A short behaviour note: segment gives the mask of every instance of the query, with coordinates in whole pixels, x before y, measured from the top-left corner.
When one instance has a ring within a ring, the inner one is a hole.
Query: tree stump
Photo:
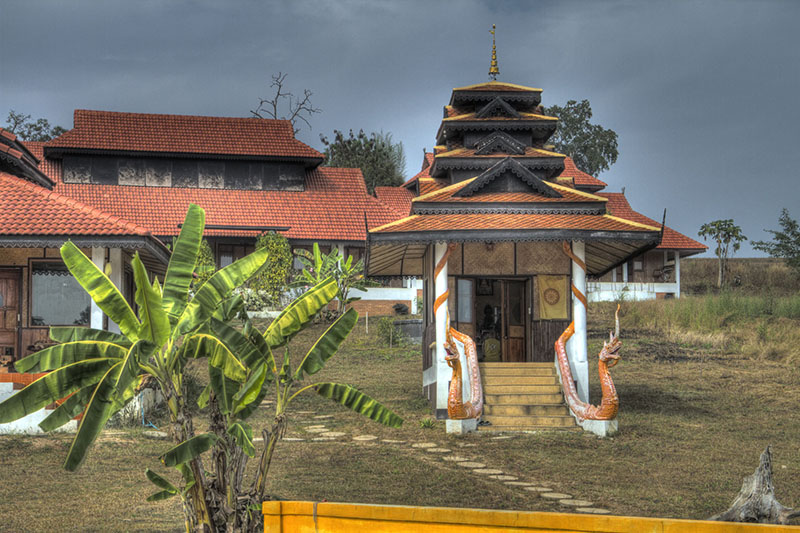
[[[787,524],[789,520],[800,517],[800,512],[783,506],[775,499],[772,475],[771,446],[767,446],[760,458],[760,463],[753,475],[745,477],[740,492],[729,509],[723,513],[713,516],[709,520],[736,522],[746,522],[776,524]]]

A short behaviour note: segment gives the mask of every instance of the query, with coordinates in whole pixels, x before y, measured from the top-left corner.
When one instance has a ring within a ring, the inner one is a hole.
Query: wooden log
[[[760,463],[753,475],[745,477],[740,492],[729,509],[723,513],[713,516],[709,520],[736,522],[743,522],[777,524],[787,524],[789,520],[800,517],[800,510],[795,511],[782,505],[775,499],[772,473],[771,446],[767,446],[760,458]]]

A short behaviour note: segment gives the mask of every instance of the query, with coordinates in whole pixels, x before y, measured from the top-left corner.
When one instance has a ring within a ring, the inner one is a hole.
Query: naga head
[[[612,367],[618,363],[620,356],[618,352],[622,348],[622,343],[619,339],[620,326],[619,325],[619,313],[620,307],[618,304],[615,314],[615,332],[609,334],[609,340],[604,342],[603,348],[600,352],[599,357],[600,361],[608,363],[608,368]]]
[[[449,366],[454,367],[454,361],[457,361],[460,357],[456,343],[450,332],[450,328],[449,309],[447,312],[445,325],[446,335],[445,342],[443,343],[446,353],[445,360]]]

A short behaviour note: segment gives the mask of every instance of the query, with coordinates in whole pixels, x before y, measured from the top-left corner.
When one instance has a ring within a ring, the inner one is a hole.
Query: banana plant
[[[384,425],[398,427],[403,420],[380,404],[349,385],[323,382],[304,385],[303,379],[319,372],[339,347],[358,320],[354,309],[344,314],[322,334],[292,373],[289,355],[290,343],[338,293],[335,280],[326,278],[289,305],[263,332],[258,332],[246,314],[241,297],[232,293],[263,266],[268,256],[263,248],[215,273],[200,288],[192,285],[205,222],[204,210],[192,204],[174,246],[162,284],[148,274],[138,254],[131,261],[135,284],[136,313],[105,274],[70,241],[63,246],[60,253],[71,273],[108,317],[119,326],[120,334],[83,327],[52,327],[50,337],[60,343],[16,362],[19,372],[48,372],[0,405],[0,424],[16,420],[63,398],[67,399],[39,425],[46,432],[62,426],[78,414],[84,414],[64,463],[66,470],[77,470],[108,420],[134,397],[141,382],[147,375],[155,379],[165,399],[170,419],[169,431],[175,445],[161,456],[162,465],[175,468],[179,475],[176,483],[149,468],[144,474],[159,490],[147,499],[156,502],[173,497],[181,498],[186,531],[259,531],[262,514],[254,511],[266,497],[266,479],[275,448],[286,428],[286,408],[297,395],[312,390]],[[197,435],[184,384],[184,368],[190,359],[204,359],[208,364],[209,383],[198,403],[208,407],[209,431]],[[257,449],[249,419],[272,389],[277,410],[267,427],[263,428],[264,446]],[[259,463],[250,483],[245,483],[246,461],[257,456]],[[276,359],[274,351],[283,350],[283,358]],[[234,327],[233,320],[239,320],[242,328]]]

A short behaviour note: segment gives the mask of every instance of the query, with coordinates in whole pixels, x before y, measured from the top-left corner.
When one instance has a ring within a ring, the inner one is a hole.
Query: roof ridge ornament
[[[483,189],[501,176],[507,172],[514,174],[523,182],[534,191],[546,197],[555,198],[559,198],[563,197],[562,195],[525,167],[509,155],[503,159],[486,170],[457,192],[452,195],[455,197],[469,197],[479,193]]]
[[[492,35],[492,53],[490,67],[489,72],[489,76],[492,81],[496,81],[499,71],[496,51],[496,47],[495,34],[496,26],[494,23],[490,32]]]

